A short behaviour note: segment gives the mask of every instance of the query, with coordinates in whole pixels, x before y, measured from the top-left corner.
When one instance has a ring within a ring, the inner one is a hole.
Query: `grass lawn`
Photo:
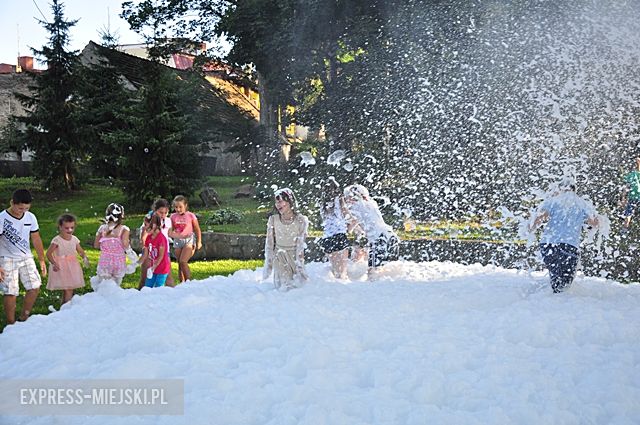
[[[32,191],[34,199],[31,209],[38,219],[42,239],[46,250],[51,240],[57,233],[56,217],[65,212],[74,214],[78,219],[75,235],[79,238],[91,262],[90,268],[85,271],[85,287],[75,292],[80,294],[90,292],[89,278],[95,274],[100,252],[92,247],[95,233],[101,222],[106,206],[112,202],[124,203],[126,211],[125,197],[117,187],[104,184],[89,184],[84,189],[68,195],[55,195],[41,189],[33,179],[29,178],[0,179],[0,210],[8,207],[12,192],[18,188],[26,188]],[[209,182],[216,190],[220,196],[223,208],[233,208],[243,213],[244,217],[241,223],[227,226],[214,226],[206,225],[206,218],[215,210],[204,208],[197,194],[191,199],[190,209],[199,216],[203,231],[212,231],[236,233],[264,233],[266,226],[266,209],[259,211],[259,201],[251,198],[234,199],[233,195],[236,188],[243,184],[252,182],[243,177],[211,177]],[[263,264],[262,260],[219,260],[217,261],[197,261],[191,263],[192,279],[203,279],[213,275],[228,275],[240,269],[255,269]],[[47,291],[45,278],[32,314],[48,314],[50,305],[57,309],[60,307],[61,291]],[[133,230],[142,223],[143,213],[127,213],[125,223]],[[125,276],[122,287],[127,288],[138,288],[139,273]],[[0,305],[0,331],[6,324],[4,308]],[[172,263],[172,274],[177,278],[177,263]],[[23,297],[17,299],[19,313]]]
[[[0,179],[0,210],[8,207],[11,194],[16,188],[27,188],[33,192],[34,200],[31,210],[38,218],[42,239],[46,249],[57,232],[56,220],[59,215],[66,212],[76,215],[78,222],[75,234],[79,238],[91,261],[91,267],[85,271],[86,286],[76,293],[85,293],[91,291],[88,278],[95,275],[99,252],[92,247],[95,233],[101,222],[106,206],[112,202],[123,203],[126,211],[126,224],[133,230],[142,224],[143,213],[128,212],[124,195],[118,187],[107,183],[89,184],[82,190],[66,195],[56,195],[41,189],[33,179],[29,178]],[[243,216],[241,222],[234,224],[214,225],[208,224],[207,220],[216,209],[204,208],[197,192],[190,200],[190,210],[198,215],[202,230],[229,233],[264,234],[267,221],[267,214],[271,209],[271,203],[251,198],[233,198],[235,191],[239,186],[254,182],[250,177],[209,177],[206,183],[217,191],[221,200],[221,208],[230,208],[241,212]],[[516,239],[513,229],[500,228],[499,223],[494,226],[484,226],[478,223],[467,222],[463,223],[441,221],[436,223],[418,224],[414,231],[398,231],[402,239],[430,238],[435,239],[467,239],[501,241]],[[228,275],[240,269],[254,269],[262,265],[262,260],[239,261],[234,260],[192,262],[191,267],[193,279],[202,279],[214,275]],[[61,295],[60,291],[47,291],[45,279],[37,302],[33,310],[33,314],[48,314],[50,305],[59,309]],[[123,288],[135,288],[138,284],[139,274],[125,276]],[[4,329],[5,323],[4,308],[0,306],[0,329]],[[321,236],[322,232],[318,229],[311,229],[310,236]],[[177,275],[177,263],[172,264],[174,279]],[[22,297],[18,297],[18,306],[22,301]]]

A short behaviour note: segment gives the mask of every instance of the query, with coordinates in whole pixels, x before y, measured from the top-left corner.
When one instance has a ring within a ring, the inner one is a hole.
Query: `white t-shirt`
[[[18,219],[9,214],[8,210],[3,210],[0,214],[0,257],[5,257],[17,259],[29,258],[33,257],[30,247],[30,234],[39,231],[38,223],[34,214],[28,211],[25,212],[22,218]]]
[[[348,206],[349,212],[365,232],[367,239],[372,242],[382,235],[389,237],[395,234],[390,226],[385,223],[377,204],[374,200],[360,200]]]
[[[324,210],[321,210],[321,215],[323,220],[322,225],[324,230],[323,237],[326,238],[339,234],[343,233],[347,233],[347,224],[342,212],[342,209],[339,196],[334,199],[334,205],[333,214],[327,215],[324,214]]]

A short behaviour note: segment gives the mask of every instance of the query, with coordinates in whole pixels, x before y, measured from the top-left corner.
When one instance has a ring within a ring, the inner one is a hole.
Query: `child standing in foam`
[[[529,231],[534,232],[543,222],[548,221],[541,237],[539,246],[543,261],[549,271],[551,288],[554,293],[560,293],[570,288],[575,277],[580,255],[579,249],[583,226],[585,222],[591,226],[599,227],[600,223],[596,209],[590,201],[576,195],[576,181],[570,177],[565,177],[558,183],[558,189],[554,195],[544,200],[532,215]]]
[[[185,196],[179,195],[174,198],[173,203],[175,213],[171,214],[171,219],[173,230],[168,233],[173,239],[176,259],[178,259],[179,267],[179,277],[181,282],[191,279],[191,275],[188,263],[196,251],[202,247],[202,238],[201,231],[197,217],[192,212],[188,211],[188,202]]]
[[[170,262],[170,245],[171,240],[169,236],[169,232],[172,227],[171,219],[168,217],[169,209],[169,202],[165,199],[160,198],[156,200],[152,206],[152,210],[147,215],[140,229],[140,246],[145,247],[145,240],[148,234],[147,229],[148,222],[153,214],[157,214],[160,218],[161,222],[161,231],[167,241],[165,253],[169,260],[169,270],[166,282],[166,286],[175,287],[175,282],[171,273]],[[141,263],[141,275],[138,289],[144,288],[147,277],[147,270],[149,266],[148,260]]]
[[[7,324],[15,324],[16,300],[19,293],[19,281],[21,281],[26,292],[19,320],[23,321],[27,319],[37,298],[41,284],[41,277],[35,264],[31,250],[30,241],[33,245],[39,258],[40,271],[43,277],[47,275],[44,248],[40,235],[38,222],[34,214],[29,211],[33,199],[31,193],[26,189],[19,189],[13,192],[10,207],[0,213],[0,292],[3,296],[3,303]]]
[[[129,237],[130,233],[130,229],[123,224],[124,216],[124,207],[116,203],[112,203],[108,205],[105,214],[105,223],[98,228],[94,242],[94,247],[101,251],[97,268],[97,276],[91,279],[92,288],[96,290],[102,281],[109,280],[113,280],[116,284],[120,285],[124,276],[127,272],[126,261],[127,256],[131,251]]]
[[[49,276],[47,284],[47,290],[63,290],[62,305],[69,301],[73,298],[74,289],[81,288],[85,285],[83,272],[77,257],[78,255],[82,256],[85,267],[89,267],[89,261],[82,247],[78,238],[73,234],[76,226],[76,217],[70,214],[63,214],[58,219],[58,235],[53,238],[46,254],[50,264],[49,269]]]
[[[263,279],[267,280],[273,271],[274,284],[277,290],[285,291],[301,286],[308,278],[304,266],[304,250],[306,246],[305,241],[307,235],[308,221],[307,217],[297,212],[297,202],[291,189],[286,188],[275,191],[275,211],[268,219],[265,247],[265,264],[263,272]]]
[[[147,277],[145,281],[145,287],[159,287],[164,286],[167,279],[170,273],[170,262],[166,251],[168,246],[168,242],[161,229],[162,223],[161,217],[157,214],[153,214],[146,222],[146,231],[147,235],[145,239],[144,250],[140,263],[143,263],[149,260],[150,264],[147,270]]]
[[[345,217],[345,208],[341,190],[338,184],[332,176],[327,181],[324,186],[324,190],[320,204],[320,213],[322,220],[323,233],[322,244],[324,252],[328,255],[334,277],[341,279],[347,279],[347,267],[349,242],[347,238],[347,223]]]
[[[368,241],[368,247],[369,251],[368,258],[368,274],[370,279],[375,278],[376,269],[389,261],[398,259],[399,241],[397,236],[390,226],[385,223],[381,213],[377,204],[374,200],[370,198],[368,190],[364,186],[357,184],[345,187],[344,192],[345,200],[349,213],[348,219],[351,227],[359,226],[365,234]]]

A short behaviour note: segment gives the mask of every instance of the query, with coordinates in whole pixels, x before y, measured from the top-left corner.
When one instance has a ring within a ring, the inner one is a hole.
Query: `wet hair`
[[[358,184],[355,184],[345,187],[344,192],[344,196],[353,198],[357,200],[365,200],[369,199],[369,193],[367,189],[363,186]]]
[[[58,226],[62,226],[65,223],[76,223],[77,221],[76,217],[74,215],[70,214],[63,214],[58,217],[57,222]]]
[[[161,208],[168,208],[169,210],[170,205],[168,201],[167,200],[163,198],[158,198],[160,199],[155,200],[152,206],[152,210],[155,211],[156,211]]]
[[[328,178],[324,183],[323,190],[320,201],[320,206],[322,214],[332,214],[334,210],[335,206],[335,198],[341,195],[342,193],[339,185],[333,177]]]
[[[33,200],[33,199],[32,195],[30,191],[26,189],[18,189],[13,192],[12,196],[12,200],[13,204],[31,204]]]
[[[118,224],[120,224],[124,217],[124,207],[121,205],[116,203],[112,203],[108,205],[108,206],[105,212],[105,218],[104,220],[107,224],[111,222]]]
[[[288,188],[283,188],[278,190],[274,194],[274,198],[277,200],[281,200],[289,203],[292,209],[295,213],[297,209],[297,203],[296,198],[292,190]]]

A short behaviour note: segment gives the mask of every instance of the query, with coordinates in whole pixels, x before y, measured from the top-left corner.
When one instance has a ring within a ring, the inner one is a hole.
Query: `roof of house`
[[[193,117],[208,142],[223,142],[236,144],[249,137],[253,128],[257,123],[249,114],[236,106],[228,100],[224,91],[212,85],[201,75],[191,70],[182,70],[164,66],[175,74],[178,79],[184,80],[188,79],[196,82],[196,89],[193,99],[194,112],[197,116]],[[107,60],[109,64],[117,69],[124,79],[134,88],[138,88],[146,84],[146,75],[145,68],[157,64],[152,61],[101,46],[92,41],[82,50],[81,59],[84,63],[96,64],[102,58]]]

